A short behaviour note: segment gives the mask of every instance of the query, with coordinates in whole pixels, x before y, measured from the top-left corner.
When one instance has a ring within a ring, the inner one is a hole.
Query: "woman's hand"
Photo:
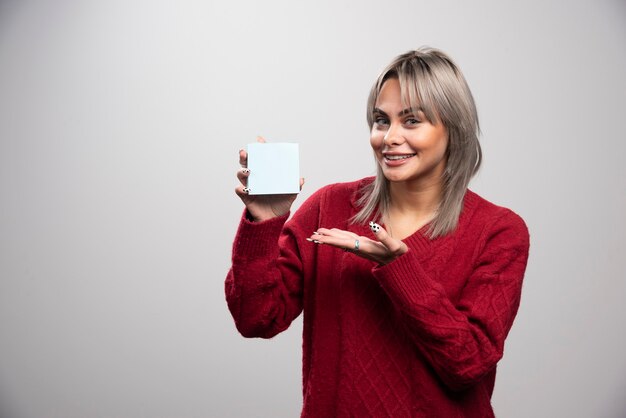
[[[250,172],[247,168],[247,152],[244,150],[239,150],[239,162],[242,168],[237,172],[237,176],[241,184],[236,187],[235,191],[245,205],[249,214],[254,221],[258,222],[281,216],[289,212],[292,204],[296,198],[298,194],[262,195],[248,195],[247,180]],[[261,137],[257,137],[257,142],[266,143],[265,139]],[[304,183],[303,177],[300,181],[300,190]]]
[[[382,265],[389,263],[408,251],[408,247],[403,241],[395,239],[388,234],[381,226],[373,222],[370,222],[370,228],[378,240],[373,240],[369,238],[358,235],[352,232],[334,228],[332,229],[320,228],[307,239],[316,244],[327,244],[353,253],[364,258],[374,261]]]

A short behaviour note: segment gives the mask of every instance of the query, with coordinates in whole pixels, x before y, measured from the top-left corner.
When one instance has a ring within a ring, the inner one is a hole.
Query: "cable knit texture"
[[[314,244],[305,240],[319,227],[344,229],[375,239],[367,224],[352,224],[348,221],[358,210],[355,203],[359,189],[372,177],[360,181],[327,186],[310,197],[288,222],[288,215],[259,223],[250,222],[243,215],[233,246],[232,267],[226,279],[226,299],[238,330],[246,337],[270,338],[284,330],[303,311],[303,417],[468,417],[485,418],[494,416],[490,401],[494,385],[497,363],[503,355],[503,345],[518,309],[529,246],[528,230],[522,219],[510,210],[494,205],[468,190],[457,229],[447,236],[431,240],[425,236],[425,227],[405,239],[409,251],[389,264],[382,266],[331,246]]]

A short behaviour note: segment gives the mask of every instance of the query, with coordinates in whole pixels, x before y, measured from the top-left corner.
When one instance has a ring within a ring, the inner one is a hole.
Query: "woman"
[[[287,222],[293,196],[249,196],[245,187],[248,171],[245,167],[238,174],[241,183],[235,191],[247,207],[234,241],[232,267],[226,279],[226,299],[238,329],[244,336],[269,338],[284,330],[304,310],[303,349],[303,417],[494,417],[490,401],[494,385],[497,361],[503,356],[503,345],[518,308],[530,241],[524,220],[508,209],[491,204],[466,188],[481,162],[478,119],[472,95],[458,67],[442,51],[424,48],[398,56],[380,75],[371,90],[366,112],[377,165],[377,177],[327,186],[313,194]],[[240,151],[240,164],[246,166],[246,152]]]

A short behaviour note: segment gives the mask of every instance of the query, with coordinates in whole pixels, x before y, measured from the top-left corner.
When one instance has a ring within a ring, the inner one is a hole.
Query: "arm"
[[[243,218],[239,227],[233,247],[232,266],[227,276],[225,286],[227,303],[238,330],[244,337],[258,337],[269,338],[286,329],[302,309],[302,284],[298,273],[301,269],[294,245],[289,245],[281,251],[278,244],[281,231],[287,215],[260,223],[253,223]],[[293,238],[288,235],[280,237],[284,246]]]
[[[239,161],[242,168],[237,174],[240,184],[234,189],[246,207],[237,232],[233,246],[232,266],[225,281],[225,292],[229,309],[241,334],[247,337],[260,337],[269,338],[286,329],[302,309],[302,290],[301,263],[296,239],[289,228],[283,228],[296,195],[268,195],[252,196],[248,194],[247,181],[250,172],[247,168],[247,153],[243,150],[239,150]],[[256,141],[266,142],[261,136]],[[305,181],[301,178],[301,187]]]
[[[286,329],[302,310],[303,297],[304,261],[312,250],[308,245],[301,249],[301,243],[305,242],[306,232],[315,229],[319,214],[319,201],[320,191],[311,196],[301,207],[290,221],[286,222],[288,214],[261,222],[251,222],[243,216],[233,246],[232,266],[226,278],[225,289],[229,309],[241,334],[247,337],[255,337],[270,338]]]
[[[457,304],[452,303],[439,283],[430,278],[422,267],[418,251],[410,251],[388,264],[374,268],[373,273],[385,291],[400,311],[405,326],[418,349],[425,357],[445,384],[452,389],[460,390],[475,384],[492,371],[503,354],[503,345],[519,306],[522,282],[527,260],[529,243],[528,232],[522,220],[511,212],[507,212],[489,230],[489,235],[484,238],[484,245]]]

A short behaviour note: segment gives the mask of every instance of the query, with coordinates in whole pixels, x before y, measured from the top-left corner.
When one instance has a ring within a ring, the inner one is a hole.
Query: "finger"
[[[235,193],[244,201],[248,199],[249,193],[249,189],[242,184],[239,184],[235,189]]]
[[[351,232],[333,228],[334,229],[319,228],[311,237],[315,240],[320,241],[320,243],[325,243],[348,250],[354,249],[356,241],[362,239],[358,235]]]
[[[300,178],[300,191],[301,191],[305,182],[305,178]]]
[[[321,235],[336,237],[342,237],[346,238],[355,239],[359,237],[358,235],[350,231],[343,230],[336,228],[329,229],[325,228],[320,228],[314,233]]]
[[[332,246],[342,250],[356,255],[366,259],[380,263],[389,258],[389,250],[382,243],[370,239],[366,237],[358,237],[358,239],[348,239],[344,237],[326,236],[317,235],[306,239],[308,241],[320,245],[324,244]],[[357,240],[359,244],[356,244]]]
[[[243,168],[237,171],[237,177],[241,183],[242,185],[247,186],[247,180],[249,176],[250,170],[246,168]]]
[[[239,152],[239,163],[242,168],[246,168],[247,166],[247,157],[248,157],[247,153],[244,149],[240,149]],[[261,136],[256,136],[256,141],[260,143],[266,143],[266,142],[265,138]]]
[[[333,235],[327,235],[313,234],[308,240],[313,242],[317,244],[325,244],[333,246],[338,248],[352,251],[356,251],[360,250],[363,245],[364,241],[369,239],[366,238],[356,239],[350,237]]]
[[[344,238],[346,238],[345,234],[340,233],[342,230],[334,229],[320,228],[312,234],[311,238],[320,242],[321,243],[328,243],[334,245],[338,245],[342,243]]]
[[[364,258],[380,263],[389,258],[390,252],[385,245],[380,242],[345,231],[322,228],[315,232],[306,240],[318,245],[325,244],[350,252]],[[336,232],[348,232],[348,234],[339,234]],[[358,248],[356,243],[358,241]]]
[[[376,243],[368,238],[360,236],[354,233],[334,228],[332,229],[321,228],[312,234],[309,241],[319,244],[326,244],[340,248],[349,251],[362,251],[364,246],[369,249],[369,243],[381,245],[383,244]]]
[[[385,229],[378,224],[370,221],[370,228],[376,237],[384,246],[388,248],[391,253],[396,254],[403,254],[409,250],[405,243],[390,236]]]
[[[239,163],[242,168],[246,168],[247,166],[247,153],[244,149],[240,149],[239,152]]]

